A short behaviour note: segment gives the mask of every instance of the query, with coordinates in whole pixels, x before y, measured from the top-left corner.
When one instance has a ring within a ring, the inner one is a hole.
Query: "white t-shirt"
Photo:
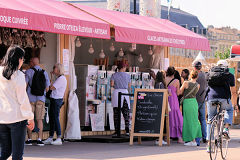
[[[25,76],[21,71],[17,71],[12,75],[10,80],[8,80],[2,75],[3,69],[3,67],[0,67],[0,124],[7,124],[19,122],[25,120],[30,120],[34,118],[31,105],[30,104],[26,91],[26,85]]]
[[[51,95],[50,97],[54,99],[61,99],[65,96],[64,95],[67,85],[67,81],[65,76],[63,75],[58,78],[56,80],[53,84],[53,85],[56,89],[52,91]]]

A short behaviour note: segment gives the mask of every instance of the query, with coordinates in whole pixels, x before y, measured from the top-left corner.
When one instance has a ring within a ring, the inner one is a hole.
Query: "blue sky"
[[[197,16],[199,16],[198,17],[205,27],[207,27],[207,25],[214,25],[215,27],[230,26],[236,28],[240,30],[240,0],[173,0],[172,4],[173,4],[174,7],[179,8],[183,10],[191,13]],[[167,0],[161,0],[162,5],[167,5]]]

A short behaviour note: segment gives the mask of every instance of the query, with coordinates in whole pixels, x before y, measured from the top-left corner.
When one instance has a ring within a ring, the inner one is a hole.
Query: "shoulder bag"
[[[180,100],[180,105],[182,105],[185,98],[186,97],[187,97],[195,90],[198,85],[197,82],[194,87],[193,87],[191,91],[190,89],[190,91],[187,95],[182,97]]]

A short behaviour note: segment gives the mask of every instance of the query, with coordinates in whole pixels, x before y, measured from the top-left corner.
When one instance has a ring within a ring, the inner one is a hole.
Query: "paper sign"
[[[103,115],[99,114],[90,114],[91,123],[92,131],[104,131],[104,119]]]
[[[164,70],[167,70],[169,66],[169,58],[164,58]]]
[[[67,49],[63,49],[63,62],[64,70],[64,74],[67,75],[69,74],[69,50]]]

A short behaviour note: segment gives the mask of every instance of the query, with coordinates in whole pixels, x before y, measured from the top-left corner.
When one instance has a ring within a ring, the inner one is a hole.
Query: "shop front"
[[[52,68],[55,63],[65,63],[65,68],[67,69],[71,67],[69,57],[71,58],[71,50],[69,37],[70,34],[85,37],[89,37],[105,39],[110,39],[110,26],[106,23],[66,3],[58,1],[39,0],[33,1],[29,0],[23,1],[14,0],[8,1],[4,0],[0,0],[0,31],[1,39],[0,43],[1,51],[1,57],[3,57],[8,47],[13,44],[19,45],[25,49],[26,53],[25,59],[26,59],[23,70],[30,68],[28,64],[31,57],[39,57],[40,59],[41,67],[47,71],[50,75]],[[67,70],[66,75],[68,81],[68,85],[64,100],[65,103],[61,110],[60,118],[62,129],[62,133],[64,133],[66,126],[69,89],[72,77]],[[49,123],[47,111],[46,113],[44,129],[46,132],[49,128],[48,123]],[[80,132],[80,124],[76,130],[78,130],[78,138],[81,137]],[[44,132],[44,138],[48,138],[48,133]],[[49,103],[46,102],[46,110],[48,110]],[[34,134],[32,138],[36,138]],[[73,105],[77,106],[79,105],[75,104]]]
[[[84,6],[77,4],[70,4],[110,24],[111,28],[111,39],[107,40],[75,37],[76,39],[74,46],[76,51],[74,63],[76,71],[77,81],[77,88],[76,92],[79,99],[79,104],[81,128],[82,136],[103,135],[109,135],[114,132],[113,109],[111,105],[112,95],[112,91],[110,85],[110,79],[113,73],[115,73],[116,66],[119,61],[124,61],[124,63],[128,64],[128,73],[131,77],[131,94],[133,94],[135,88],[152,89],[154,83],[148,72],[151,69],[156,71],[161,70],[165,70],[169,65],[169,58],[168,47],[182,48],[200,50],[209,50],[209,45],[207,39],[173,23],[166,20],[164,20],[136,15]],[[124,129],[124,120],[122,120],[121,128]],[[79,40],[82,44],[81,47],[78,46]]]

